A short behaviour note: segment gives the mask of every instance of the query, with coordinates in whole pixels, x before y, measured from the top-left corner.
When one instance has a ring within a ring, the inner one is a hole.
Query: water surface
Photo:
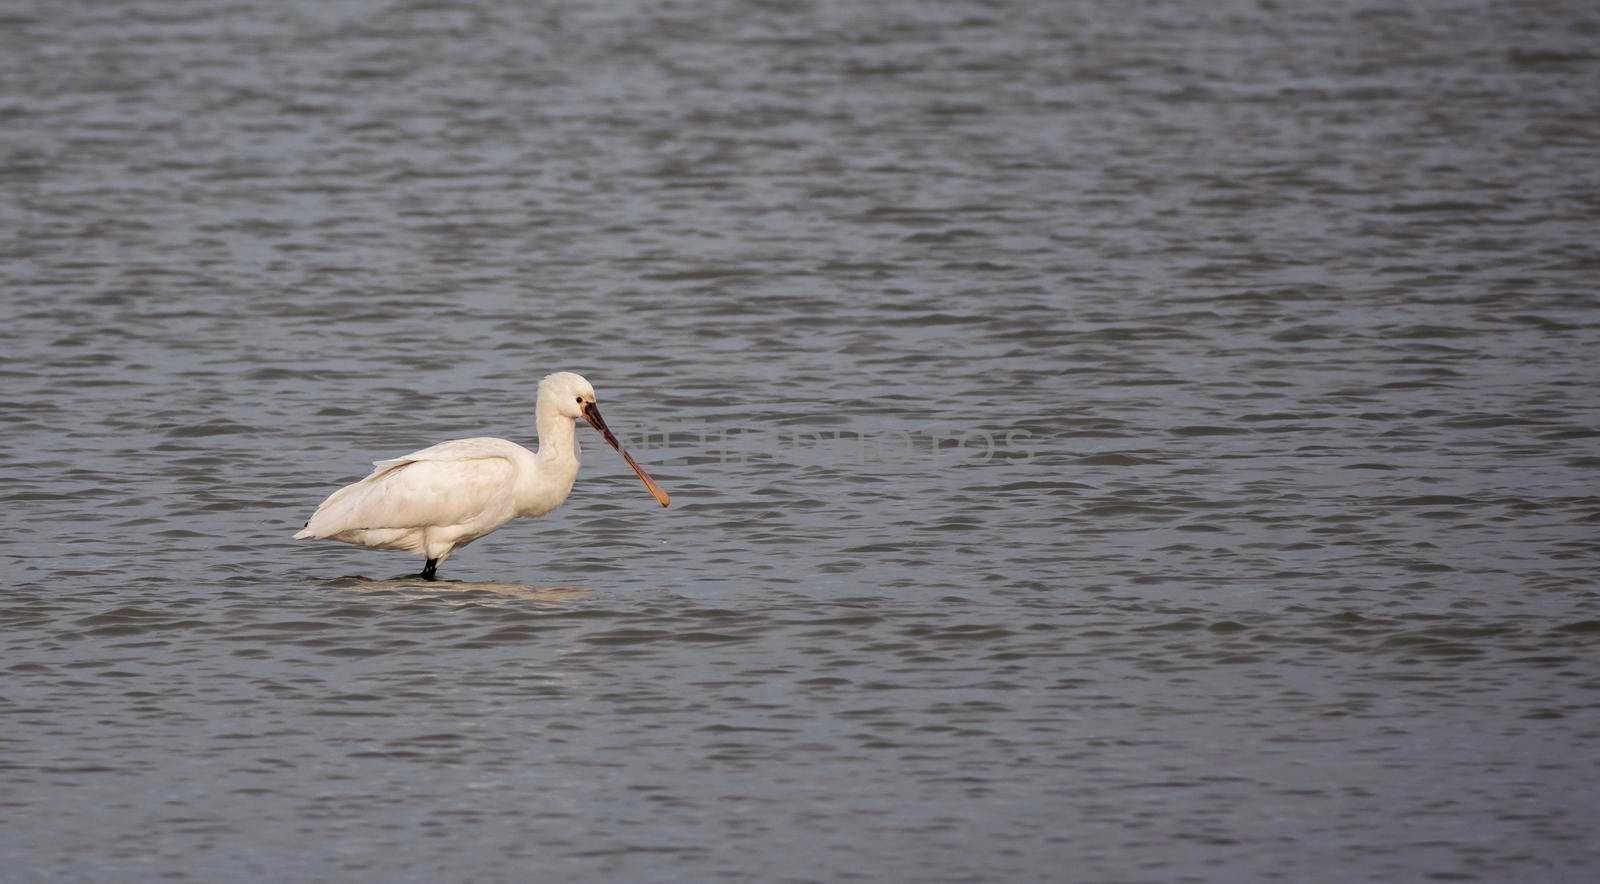
[[[14,880],[150,879],[975,881],[1588,880],[1600,873],[1600,706],[1600,392],[1600,250],[1600,18],[1588,4],[1169,3],[244,3],[10,4],[0,24],[0,476],[0,668],[0,859]],[[455,555],[434,586],[407,579],[416,559],[289,539],[319,500],[375,461],[461,435],[532,440],[533,384],[558,368],[582,371],[675,501],[663,512],[592,432],[574,498],[546,520],[515,523]]]

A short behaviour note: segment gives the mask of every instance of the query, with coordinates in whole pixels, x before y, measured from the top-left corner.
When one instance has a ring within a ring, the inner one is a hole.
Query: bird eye
[[[577,396],[576,398],[576,402],[580,404],[581,404],[585,401],[584,400],[582,396]]]

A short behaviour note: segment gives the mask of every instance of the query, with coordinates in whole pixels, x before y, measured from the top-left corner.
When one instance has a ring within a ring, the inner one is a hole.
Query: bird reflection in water
[[[593,589],[571,585],[550,585],[544,586],[495,582],[481,582],[450,580],[425,581],[413,576],[385,579],[372,579],[357,576],[328,581],[334,587],[372,593],[392,593],[408,598],[439,598],[445,596],[478,596],[477,600],[487,601],[486,596],[559,605],[588,600],[593,596]]]

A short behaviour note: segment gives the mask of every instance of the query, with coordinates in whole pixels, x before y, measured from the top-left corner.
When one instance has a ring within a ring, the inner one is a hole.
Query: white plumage
[[[578,374],[560,371],[540,381],[535,415],[540,444],[537,453],[506,439],[482,437],[448,441],[396,458],[374,462],[374,471],[364,479],[335,491],[322,503],[295,538],[330,539],[370,548],[400,550],[423,555],[428,560],[421,576],[433,580],[436,567],[456,549],[490,533],[514,518],[539,516],[556,508],[568,497],[581,465],[574,425],[582,417],[621,453],[663,507],[670,498],[620,445],[599,414],[592,385]]]

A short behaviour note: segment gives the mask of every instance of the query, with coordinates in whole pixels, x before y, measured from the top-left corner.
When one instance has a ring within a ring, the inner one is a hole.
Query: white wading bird
[[[577,373],[559,372],[545,377],[538,386],[536,416],[539,444],[537,453],[505,439],[484,437],[447,441],[396,459],[376,461],[372,474],[331,494],[294,538],[330,539],[376,549],[402,550],[426,556],[421,578],[434,581],[437,568],[455,549],[487,535],[517,516],[535,517],[553,510],[566,500],[580,469],[575,422],[581,416],[618,450],[663,508],[669,505],[669,496],[623,448],[600,416],[593,386]]]

